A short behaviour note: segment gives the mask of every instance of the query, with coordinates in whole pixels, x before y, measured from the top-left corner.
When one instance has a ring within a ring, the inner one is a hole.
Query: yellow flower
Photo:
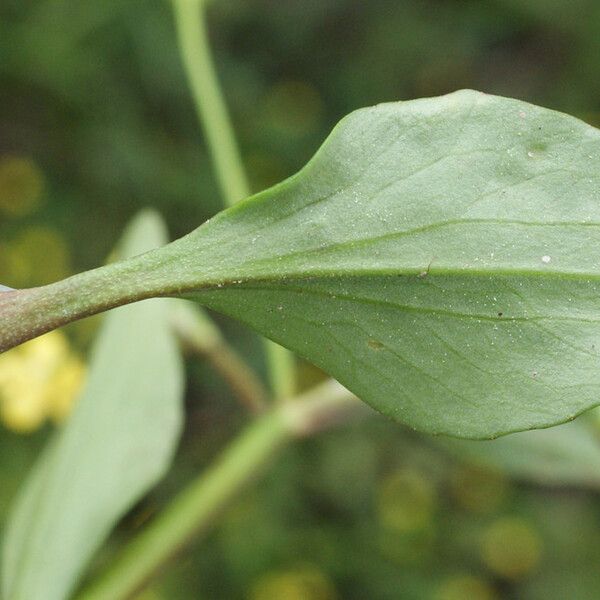
[[[41,426],[46,417],[45,413],[44,398],[38,387],[33,385],[29,386],[21,380],[16,386],[15,382],[4,391],[2,402],[0,406],[0,416],[7,427],[19,433],[25,433],[33,431]]]
[[[34,225],[21,230],[18,236],[13,239],[8,250],[14,254],[12,264],[7,264],[8,268],[12,267],[13,271],[8,271],[3,277],[11,287],[28,287],[46,284],[67,277],[71,272],[69,248],[63,236],[53,228],[43,225]]]
[[[307,565],[290,570],[270,572],[264,575],[253,585],[249,596],[251,600],[335,600],[337,595],[333,584],[325,574],[313,566]]]
[[[389,475],[382,481],[378,493],[377,506],[379,519],[385,528],[405,533],[423,530],[429,528],[432,524],[437,497],[434,486],[424,475],[415,470],[404,468]]]
[[[31,432],[38,428],[49,418],[59,423],[69,414],[74,400],[81,387],[85,373],[85,368],[81,360],[72,353],[64,335],[59,332],[52,332],[41,337],[31,341],[0,356],[0,420],[9,428],[22,433]]]
[[[470,575],[465,574],[452,577],[445,580],[439,587],[434,595],[435,600],[496,600],[498,597],[494,589],[483,579]]]
[[[10,217],[19,217],[27,215],[36,210],[40,203],[44,186],[43,175],[35,163],[27,157],[5,155],[0,158],[0,212]]]
[[[542,540],[533,525],[523,519],[515,517],[504,517],[493,522],[484,533],[482,541],[483,560],[494,573],[507,579],[518,580],[530,574],[539,565],[542,549]]]

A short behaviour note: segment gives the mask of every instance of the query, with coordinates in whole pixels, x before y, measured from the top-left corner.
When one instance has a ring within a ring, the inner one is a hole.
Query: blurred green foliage
[[[508,473],[451,458],[442,447],[377,417],[301,444],[287,451],[260,485],[246,493],[203,544],[191,549],[144,599],[226,598],[256,600],[404,599],[489,600],[498,598],[591,600],[600,597],[600,504],[595,484],[567,488],[513,480]],[[220,210],[221,202],[178,55],[168,1],[3,0],[0,6],[0,283],[16,287],[42,284],[102,263],[128,220],[141,207],[155,207],[166,217],[175,238]],[[596,0],[370,0],[212,0],[209,21],[216,59],[253,186],[256,191],[285,178],[304,164],[337,121],[352,109],[385,101],[441,94],[465,87],[517,97],[574,114],[600,126],[600,3]],[[170,477],[124,520],[111,543],[127,539],[234,436],[245,421],[222,383],[202,364],[190,363],[187,429]],[[3,429],[0,433],[0,524],[6,515],[6,506],[45,437],[44,430],[23,438]],[[221,321],[229,338],[258,369],[262,367],[256,337],[229,322]],[[94,320],[70,328],[74,345],[84,351],[93,332]],[[301,365],[305,386],[321,376],[311,366]],[[109,557],[110,545],[97,560],[98,566]]]

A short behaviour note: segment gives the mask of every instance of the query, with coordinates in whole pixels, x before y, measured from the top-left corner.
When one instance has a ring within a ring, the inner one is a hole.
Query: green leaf
[[[95,551],[105,539],[116,522],[168,469],[181,429],[182,364],[168,322],[170,307],[168,300],[154,300],[116,310],[105,319],[92,355],[88,381],[71,417],[43,454],[18,498],[8,524],[2,559],[3,597],[7,600],[61,600],[69,596]],[[164,228],[155,215],[146,213],[135,221],[129,231],[123,249],[127,256],[164,243]]]
[[[463,90],[445,97],[381,105],[352,113],[339,124],[309,164],[296,176],[231,208],[187,236],[159,250],[109,268],[85,273],[47,288],[0,293],[0,324],[13,323],[12,328],[0,326],[0,349],[39,332],[81,316],[154,295],[190,296],[207,306],[237,318],[323,368],[374,408],[397,420],[424,431],[470,438],[490,438],[510,432],[559,424],[600,403],[600,175],[600,132],[575,118],[515,100]]]
[[[169,265],[182,270],[176,278],[181,288],[199,288],[195,297],[205,305],[235,317],[317,364],[379,411],[421,430],[478,439],[564,422],[600,402],[600,176],[600,132],[572,117],[514,100],[464,90],[445,97],[382,105],[355,112],[342,121],[306,168],[286,182],[230,209],[169,249]]]
[[[502,470],[517,479],[555,486],[574,486],[600,489],[600,441],[597,428],[592,427],[584,418],[574,422],[548,429],[516,433],[497,440],[484,441],[457,440],[440,438],[438,442],[452,454],[477,464]]]

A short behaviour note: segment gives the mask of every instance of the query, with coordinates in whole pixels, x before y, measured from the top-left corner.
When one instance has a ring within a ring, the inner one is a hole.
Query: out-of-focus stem
[[[250,195],[250,190],[231,122],[216,74],[209,45],[204,15],[205,0],[173,0],[178,38],[181,55],[199,118],[206,136],[217,178],[226,204],[230,206]]]
[[[226,104],[218,81],[209,43],[205,19],[205,0],[173,0],[177,33],[181,55],[199,118],[206,136],[215,171],[226,205],[231,206],[240,200],[250,195],[250,188]],[[280,400],[292,397],[296,393],[295,361],[293,356],[288,350],[269,340],[265,340],[265,350],[271,385],[274,397]]]
[[[190,350],[203,356],[223,378],[240,401],[250,412],[257,414],[263,411],[267,405],[267,393],[260,379],[251,368],[224,339],[215,323],[197,306],[182,300],[176,300],[172,312],[172,325],[181,342]]]
[[[289,400],[293,398],[297,392],[296,369],[295,357],[292,352],[269,340],[265,340],[265,348],[267,363],[269,366],[269,376],[270,384],[275,401],[280,402]]]

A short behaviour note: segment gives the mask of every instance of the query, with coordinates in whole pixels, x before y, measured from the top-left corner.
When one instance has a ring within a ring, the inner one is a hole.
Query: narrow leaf
[[[3,597],[9,600],[61,600],[69,596],[89,560],[120,517],[164,474],[170,463],[181,427],[182,368],[176,345],[169,328],[169,300],[153,300],[117,310],[106,318],[92,355],[88,382],[71,418],[43,454],[18,499],[8,524],[2,559],[3,581]],[[164,242],[163,226],[154,215],[147,214],[134,221],[123,249],[128,254],[134,254]]]

